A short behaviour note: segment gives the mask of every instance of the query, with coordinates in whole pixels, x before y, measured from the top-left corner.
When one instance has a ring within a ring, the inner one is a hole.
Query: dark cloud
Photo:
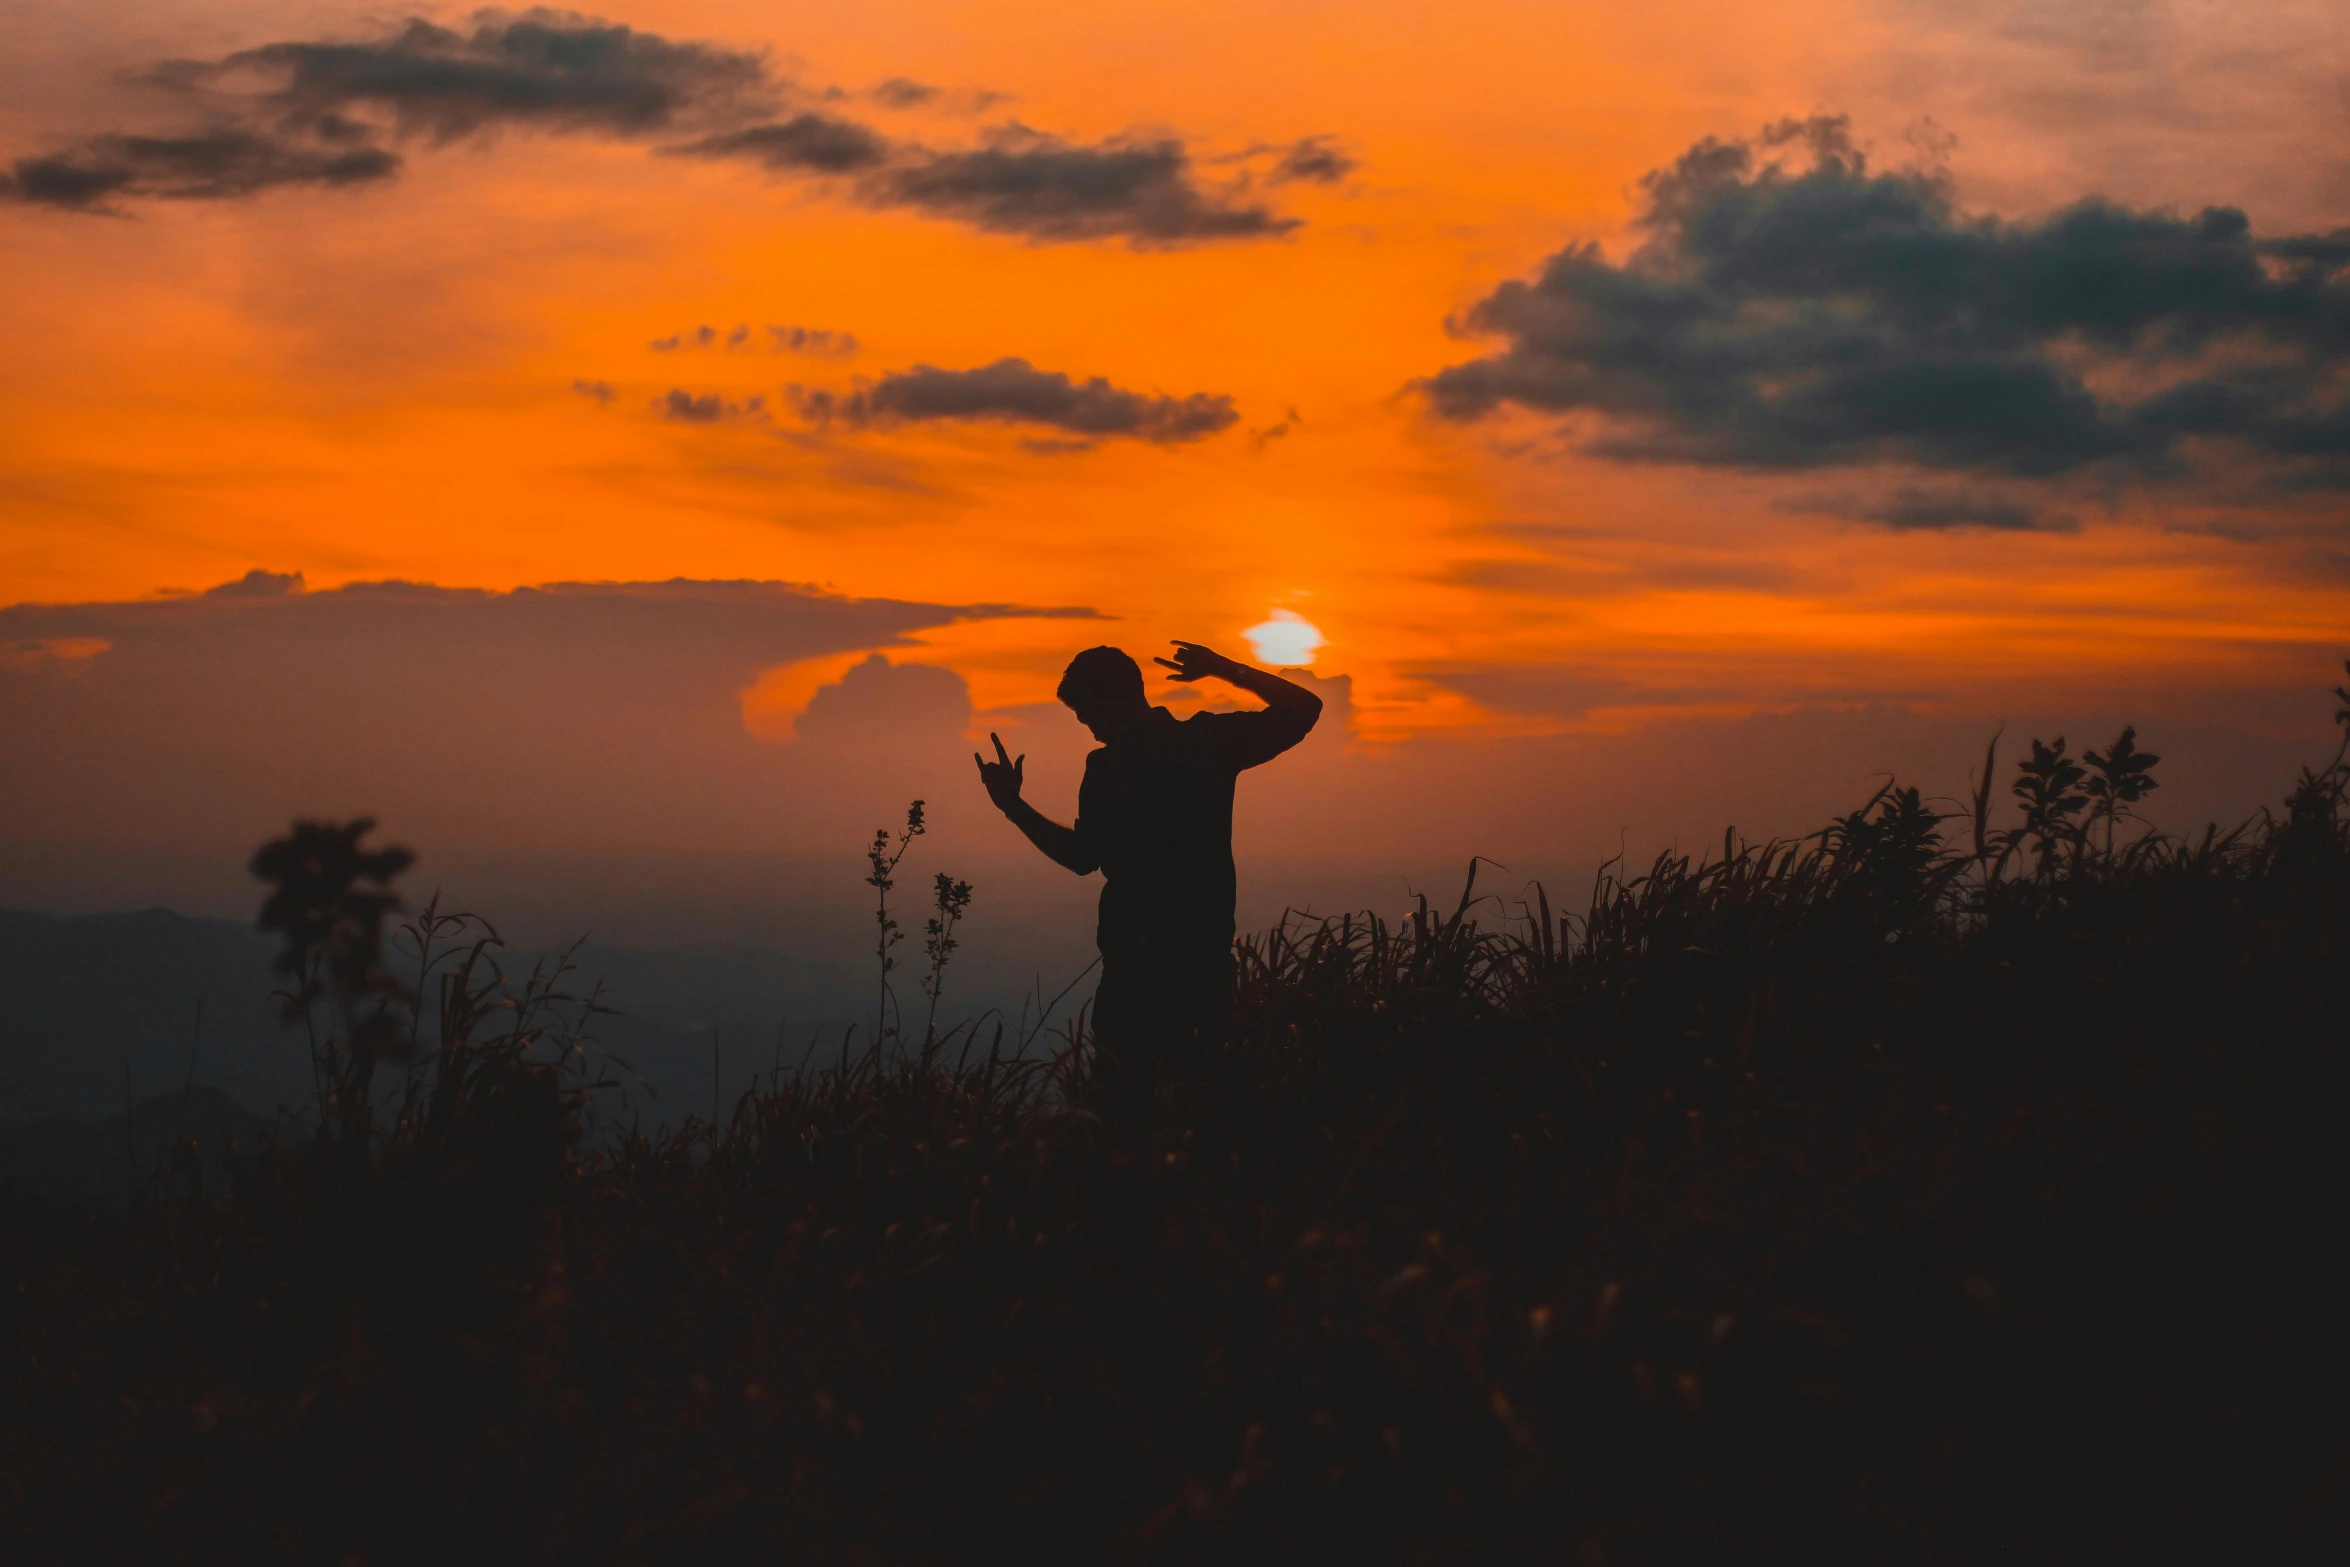
[[[692,394],[680,388],[672,388],[654,401],[653,407],[663,418],[676,422],[710,424],[763,417],[765,413],[764,397],[754,396],[739,404],[716,393]]]
[[[379,147],[319,145],[230,126],[180,136],[105,135],[88,138],[67,152],[17,160],[0,181],[0,194],[25,202],[71,209],[96,210],[115,198],[215,199],[250,195],[276,187],[299,185],[345,187],[369,184],[391,178],[401,165],[398,156]]]
[[[891,158],[890,142],[869,128],[845,119],[809,112],[784,121],[760,124],[711,136],[677,149],[682,154],[704,158],[748,160],[770,171],[838,175],[852,174],[878,168]]]
[[[380,110],[401,132],[447,141],[506,124],[639,136],[770,99],[774,89],[760,55],[704,43],[675,41],[601,20],[545,10],[512,17],[484,14],[468,34],[413,19],[381,39],[358,42],[281,42],[232,54],[218,61],[176,63],[156,72],[162,81],[212,85],[259,73],[269,84],[259,97],[296,124],[327,125],[360,110]]]
[[[149,83],[199,102],[215,123],[178,135],[98,134],[55,154],[18,160],[0,185],[0,192],[29,203],[90,210],[116,197],[233,198],[291,185],[358,185],[389,179],[401,162],[383,143],[402,137],[448,142],[508,125],[639,137],[765,105],[776,93],[759,55],[699,43],[678,42],[585,17],[536,10],[519,16],[484,15],[468,33],[414,19],[377,39],[353,42],[280,42],[210,60],[169,62],[148,73]]]
[[[1260,205],[1205,190],[1195,181],[1185,144],[1172,139],[1077,144],[1015,125],[993,132],[980,148],[919,152],[859,187],[865,198],[876,205],[905,206],[968,222],[983,229],[1041,240],[1121,238],[1140,244],[1172,245],[1209,240],[1271,237],[1299,226]]]
[[[968,88],[950,89],[904,77],[892,77],[858,95],[887,110],[902,112],[919,111],[936,115],[979,115],[1011,101],[1014,95],[996,90]],[[851,95],[835,92],[834,97],[845,99]]]
[[[703,323],[692,330],[678,332],[650,342],[648,347],[657,352],[674,352],[687,349],[716,347],[720,342],[721,335],[716,328]],[[725,340],[728,347],[737,346],[748,337],[748,326],[738,326]]]
[[[1297,427],[1305,422],[1296,407],[1290,406],[1284,410],[1284,415],[1281,420],[1269,426],[1249,431],[1249,443],[1252,453],[1262,453],[1270,443],[1285,438]]]
[[[853,334],[837,330],[812,328],[796,325],[786,326],[770,324],[767,329],[774,352],[787,352],[822,358],[846,358],[856,354],[858,343]]]
[[[871,90],[872,99],[884,106],[895,109],[908,109],[929,105],[941,96],[939,88],[904,77],[893,77],[880,83]]]
[[[1962,210],[1946,178],[1919,172],[1874,173],[1834,118],[1779,125],[1751,143],[1704,142],[1645,181],[1644,243],[1619,265],[1585,244],[1555,254],[1534,280],[1506,282],[1467,313],[1466,329],[1507,339],[1502,351],[1442,371],[1421,385],[1438,416],[1471,420],[1504,405],[1603,418],[1589,450],[1614,459],[1796,469],[1892,461],[1929,469],[2043,478],[2105,465],[2146,478],[2180,472],[2198,441],[2225,440],[2251,452],[2279,482],[2350,483],[2350,405],[2340,388],[2350,361],[2350,247],[2340,235],[2255,239],[2242,212],[2214,207],[2191,217],[2088,199],[2038,221],[2013,222]]]
[[[797,397],[802,412],[817,423],[837,419],[853,425],[940,420],[990,420],[1048,425],[1079,439],[1054,449],[1078,449],[1098,438],[1123,436],[1170,444],[1212,436],[1237,422],[1237,412],[1229,395],[1196,393],[1182,398],[1126,391],[1097,376],[1080,382],[1063,373],[1038,370],[1022,358],[1006,358],[978,368],[956,371],[924,365],[886,376],[843,397],[824,391],[801,391]]]
[[[751,328],[746,324],[739,324],[723,335],[715,328],[703,323],[692,330],[678,332],[650,342],[648,347],[657,352],[675,352],[684,349],[722,347],[732,350],[747,346],[751,338]]]
[[[1284,149],[1270,172],[1270,178],[1277,182],[1300,181],[1331,184],[1341,183],[1359,167],[1358,161],[1324,135],[1299,139]]]
[[[2296,236],[2267,242],[2265,249],[2272,256],[2284,262],[2304,264],[2328,270],[2339,270],[2350,266],[2350,228],[2323,235]]]
[[[1178,245],[1212,240],[1269,237],[1293,230],[1298,223],[1230,192],[1214,191],[1198,183],[1186,145],[1175,139],[1076,143],[1016,125],[994,129],[975,148],[943,149],[890,141],[865,126],[813,113],[706,137],[677,150],[693,157],[747,160],[773,172],[849,176],[854,195],[871,207],[908,208],[1035,240],[1068,241],[1122,238],[1139,245]]]
[[[794,353],[823,358],[845,358],[854,354],[858,345],[854,336],[845,332],[794,325],[768,324],[763,328],[770,353]],[[707,324],[669,334],[646,345],[654,352],[669,353],[698,349],[753,350],[756,336],[750,324],[740,323],[724,333]]]
[[[609,381],[575,378],[571,386],[576,393],[590,398],[600,405],[610,405],[618,394]]]
[[[1942,531],[1970,528],[2004,531],[2071,532],[2079,528],[2075,517],[2026,499],[1969,489],[1934,489],[1903,485],[1882,496],[1866,497],[1827,495],[1800,496],[1777,503],[1776,509],[1798,513],[1822,514],[1878,524],[1897,531]]]
[[[1278,236],[1297,225],[1235,191],[1201,185],[1184,142],[1171,138],[1075,143],[1013,124],[985,134],[976,147],[942,148],[895,140],[853,118],[799,107],[792,100],[832,102],[846,95],[800,90],[774,76],[761,53],[663,36],[575,14],[536,9],[519,15],[483,13],[467,31],[413,19],[369,40],[276,42],[213,59],[170,62],[147,73],[147,83],[179,96],[207,117],[202,129],[168,136],[95,135],[52,154],[18,159],[0,179],[0,196],[56,207],[96,210],[115,198],[230,198],[288,185],[354,185],[389,179],[401,165],[391,145],[408,140],[442,144],[514,128],[639,140],[678,155],[751,164],[775,175],[838,180],[867,205],[906,208],[1036,240],[1121,239],[1148,246]],[[1315,138],[1291,147],[1283,178],[1328,179],[1341,156]],[[879,102],[902,109],[935,101],[938,90],[895,77],[874,91]]]

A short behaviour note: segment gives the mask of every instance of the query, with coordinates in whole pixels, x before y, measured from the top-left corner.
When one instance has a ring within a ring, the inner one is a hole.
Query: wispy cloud
[[[723,331],[706,323],[669,334],[646,345],[655,352],[674,353],[698,350],[755,351],[796,354],[820,358],[844,358],[853,356],[859,346],[854,335],[843,331],[795,325],[768,324],[757,330],[745,322]]]
[[[2072,532],[2080,526],[2075,515],[2025,497],[1968,487],[1926,487],[1902,484],[1881,495],[1809,494],[1777,500],[1773,508],[1788,513],[1824,515],[1877,524],[1898,531],[1976,529],[1995,531]]]
[[[1298,224],[1248,195],[1244,181],[1219,185],[1202,180],[1190,147],[1176,136],[1075,141],[1011,122],[982,132],[971,146],[940,146],[896,138],[832,107],[847,94],[808,89],[775,73],[763,51],[672,38],[595,18],[539,9],[519,15],[484,13],[466,30],[411,18],[370,39],[281,41],[211,59],[162,62],[143,74],[147,84],[181,100],[198,125],[163,133],[104,132],[14,160],[0,176],[0,196],[51,208],[107,212],[139,200],[227,200],[295,186],[363,187],[396,177],[408,145],[438,146],[516,129],[637,141],[675,155],[748,164],[773,176],[831,182],[865,206],[903,208],[1037,241],[1119,240],[1154,247],[1281,236]],[[1321,137],[1292,145],[1275,178],[1331,180],[1351,165]],[[930,105],[938,90],[893,77],[871,95],[885,109]]]
[[[714,392],[697,394],[673,387],[654,400],[652,407],[664,419],[680,423],[709,424],[759,420],[766,417],[765,399],[757,395],[738,402]]]
[[[1301,139],[1282,149],[1268,176],[1276,182],[1302,181],[1326,184],[1341,184],[1359,168],[1358,161],[1328,136],[1314,136]]]

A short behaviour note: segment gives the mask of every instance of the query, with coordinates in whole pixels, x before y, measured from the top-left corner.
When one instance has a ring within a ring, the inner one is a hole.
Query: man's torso
[[[1213,720],[1252,715],[1200,715],[1182,722],[1158,707],[1140,734],[1090,754],[1080,792],[1078,824],[1105,872],[1099,935],[1103,950],[1225,944],[1232,938],[1236,879],[1230,840],[1237,768]]]

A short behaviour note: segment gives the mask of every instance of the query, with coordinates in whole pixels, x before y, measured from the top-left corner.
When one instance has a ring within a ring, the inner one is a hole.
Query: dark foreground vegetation
[[[2331,1559],[2350,1533],[2349,1357],[2335,1254],[2350,1233],[2350,773],[2341,756],[2243,829],[2172,841],[2130,820],[2156,772],[2131,738],[2080,760],[2037,742],[2003,802],[1984,792],[1948,818],[1896,789],[1803,843],[1741,845],[1603,880],[1581,915],[1486,904],[1283,928],[1244,946],[1236,1036],[1211,1080],[1170,1095],[1145,1125],[1090,1113],[1081,1048],[1020,1061],[991,1023],[845,1053],[739,1101],[729,1121],[652,1134],[587,1124],[593,1012],[552,973],[502,985],[485,928],[433,915],[385,949],[397,855],[371,859],[355,830],[307,829],[265,853],[295,1023],[310,1022],[321,1091],[310,1136],[182,1167],[138,1206],[99,1215],[13,1201],[0,1271],[0,1532],[26,1562],[1974,1562]]]

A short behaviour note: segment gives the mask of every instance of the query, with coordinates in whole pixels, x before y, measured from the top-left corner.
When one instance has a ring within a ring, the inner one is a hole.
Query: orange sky
[[[2350,535],[2338,500],[2222,478],[2192,491],[2079,476],[2048,488],[2074,531],[1898,530],[1802,510],[1808,496],[1908,483],[1896,466],[1781,473],[1600,458],[1541,413],[1436,420],[1413,383],[1495,347],[1446,323],[1572,242],[1629,250],[1642,179],[1706,137],[1739,138],[1789,114],[1843,113],[1882,169],[1938,145],[1967,210],[2027,221],[2094,193],[2149,210],[2240,205],[2261,234],[2333,231],[2350,220],[2342,21],[2330,4],[1881,4],[1239,3],[636,3],[597,10],[653,34],[749,49],[890,136],[961,146],[1008,119],[1077,142],[1135,133],[1180,136],[1204,181],[1251,171],[1291,233],[1169,247],[1025,239],[729,162],[662,156],[646,140],[508,127],[441,144],[410,139],[399,179],[355,190],[282,189],[243,199],[125,202],[111,214],[1,205],[0,603],[123,600],[282,570],[316,587],[392,577],[492,589],[559,580],[784,579],[860,596],[1093,608],[1130,647],[1182,635],[1226,645],[1277,606],[1309,617],[1329,639],[1316,668],[1353,675],[1358,739],[1594,732],[1868,702],[1964,714],[2318,686],[2350,624]],[[0,61],[0,157],[186,117],[127,74],[278,41],[377,37],[383,7],[201,0],[30,0]],[[1012,358],[1147,394],[1229,396],[1238,422],[1207,439],[1037,451],[1038,429],[990,421],[808,427],[785,386],[851,389],[920,364],[960,370]],[[957,670],[981,713],[1047,700],[1072,626],[1015,617],[933,627],[894,654]],[[649,347],[669,334],[744,323],[853,333],[848,357]],[[861,648],[765,676],[745,699],[746,723],[772,738]],[[1326,136],[1355,162],[1343,182],[1265,185],[1265,147]],[[672,388],[763,412],[714,424],[665,421],[654,406]],[[856,95],[893,76],[935,84],[965,103],[894,111]],[[1566,671],[1598,700],[1512,702],[1478,694]]]

